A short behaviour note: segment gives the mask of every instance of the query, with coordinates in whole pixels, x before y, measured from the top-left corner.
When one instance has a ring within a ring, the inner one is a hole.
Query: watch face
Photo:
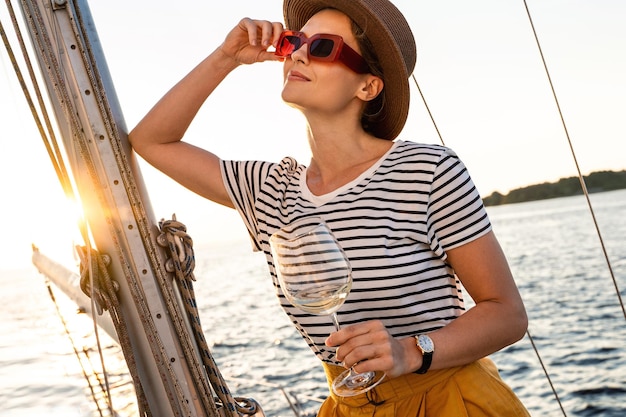
[[[424,335],[419,335],[418,340],[419,344],[424,351],[429,352],[433,352],[434,350],[434,344],[432,340],[428,336]]]

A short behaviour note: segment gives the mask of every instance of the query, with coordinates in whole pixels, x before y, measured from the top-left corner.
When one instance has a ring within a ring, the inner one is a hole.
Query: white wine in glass
[[[352,272],[348,258],[326,223],[320,217],[307,217],[292,223],[282,228],[270,237],[270,244],[277,276],[283,293],[289,302],[296,307],[311,314],[322,315],[330,315],[336,329],[340,330],[336,312],[344,302],[351,289],[352,283]],[[385,375],[383,372],[373,372],[357,373],[351,368],[337,377],[332,384],[332,388],[336,395],[347,397],[361,394],[368,391],[381,382]]]

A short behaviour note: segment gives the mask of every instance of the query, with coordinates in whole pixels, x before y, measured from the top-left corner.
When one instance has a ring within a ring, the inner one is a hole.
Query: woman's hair
[[[370,73],[384,80],[384,74],[378,58],[370,41],[367,37],[363,29],[353,20],[351,20],[352,30],[360,49],[362,57],[364,58],[368,65]],[[385,90],[384,87],[377,97],[367,103],[361,116],[361,125],[367,133],[372,133],[372,127],[376,124],[385,104]]]

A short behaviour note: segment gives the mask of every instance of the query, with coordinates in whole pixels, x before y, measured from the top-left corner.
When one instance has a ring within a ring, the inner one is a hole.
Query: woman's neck
[[[309,129],[309,143],[311,148],[312,156],[307,172],[307,185],[314,194],[321,195],[332,191],[350,182],[359,176],[383,156],[392,146],[393,142],[376,138],[359,129],[352,132],[348,131],[341,134],[329,132],[313,132]]]

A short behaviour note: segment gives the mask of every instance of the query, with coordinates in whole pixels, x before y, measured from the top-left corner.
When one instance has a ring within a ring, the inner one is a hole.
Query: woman
[[[387,0],[284,0],[285,32],[282,23],[244,19],[229,33],[223,43],[164,96],[129,135],[133,148],[148,162],[193,191],[213,201],[238,210],[249,231],[255,250],[264,251],[282,306],[316,355],[322,360],[329,380],[346,367],[354,366],[357,372],[376,370],[387,372],[387,380],[366,394],[344,399],[331,394],[318,415],[461,416],[527,416],[526,410],[503,382],[486,356],[522,338],[527,326],[526,312],[504,256],[493,233],[482,202],[461,160],[448,148],[395,140],[406,122],[409,103],[409,77],[415,64],[415,44],[410,28],[401,13]],[[304,113],[312,157],[307,167],[288,157],[277,163],[254,161],[222,161],[214,154],[181,141],[196,112],[225,77],[239,65],[284,60],[283,101]],[[275,276],[268,239],[279,228],[305,216],[320,216],[330,225],[352,262],[354,287],[339,314],[344,329],[335,333],[327,317],[305,315],[284,300]],[[461,283],[477,305],[464,313]]]

